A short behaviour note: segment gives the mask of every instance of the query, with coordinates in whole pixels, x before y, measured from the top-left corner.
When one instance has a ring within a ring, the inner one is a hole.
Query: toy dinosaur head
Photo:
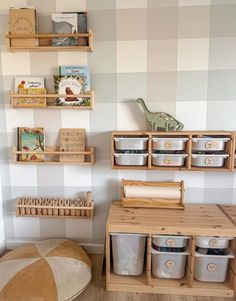
[[[140,104],[144,103],[144,100],[142,98],[138,98],[137,100],[136,98],[136,102]]]

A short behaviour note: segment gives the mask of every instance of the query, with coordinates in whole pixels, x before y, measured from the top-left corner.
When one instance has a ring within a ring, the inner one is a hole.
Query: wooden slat
[[[11,34],[7,33],[6,35],[7,43],[8,47],[11,52],[26,51],[38,51],[36,52],[45,51],[93,51],[93,34],[91,30],[90,29],[88,33],[80,33],[72,34],[74,33],[63,34],[65,33],[59,34],[46,33],[30,34]],[[88,46],[52,46],[52,38],[56,38],[54,37],[83,37],[88,39]],[[14,39],[27,39],[29,38],[34,39],[39,41],[39,45],[38,46],[26,47],[15,47],[11,46],[11,41]]]
[[[19,164],[32,164],[43,165],[41,164],[56,165],[72,164],[81,165],[91,165],[95,163],[95,154],[94,147],[91,147],[87,150],[83,152],[64,152],[60,151],[58,146],[55,146],[51,147],[46,147],[46,149],[47,150],[38,152],[32,151],[18,151],[16,147],[14,147],[12,152],[13,156],[13,159],[14,163]],[[35,153],[39,154],[43,154],[46,156],[45,160],[41,162],[37,161],[19,161],[18,159],[18,155],[21,154],[33,154]],[[67,155],[77,155],[84,154],[85,156],[85,161],[83,162],[71,161],[67,160],[69,161],[60,162],[59,157],[60,154]]]
[[[6,38],[15,39],[24,39],[33,38],[37,39],[39,38],[44,39],[54,38],[71,37],[90,37],[91,35],[91,33],[48,33],[30,34],[12,34],[8,33],[7,35],[6,33]]]
[[[186,267],[187,271],[187,279],[188,285],[189,287],[193,287],[194,275],[194,269],[195,251],[195,237],[192,237],[189,241],[188,243],[189,247],[190,254],[187,259],[187,263]]]
[[[146,265],[146,272],[147,282],[150,286],[151,282],[151,264],[152,248],[152,239],[150,235],[148,235],[147,240],[147,248]]]

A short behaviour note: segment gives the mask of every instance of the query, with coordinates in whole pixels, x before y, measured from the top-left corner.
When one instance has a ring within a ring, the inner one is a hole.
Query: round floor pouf
[[[87,286],[91,279],[91,261],[83,249],[76,243],[69,240],[59,239],[51,239],[36,243],[28,244],[22,247],[17,248],[8,253],[0,259],[0,301],[67,301],[72,300],[80,294]]]

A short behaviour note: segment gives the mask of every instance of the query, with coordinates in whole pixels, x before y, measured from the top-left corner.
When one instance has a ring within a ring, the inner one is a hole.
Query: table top
[[[235,226],[236,226],[236,205],[219,205],[219,206],[222,210]]]
[[[107,221],[107,231],[110,233],[114,232],[150,234],[165,234],[188,235],[196,236],[200,235],[211,236],[225,236],[236,237],[236,225],[222,210],[218,205],[200,204],[185,204],[185,210],[167,209],[139,208],[131,208],[123,207],[120,201],[113,201],[110,207],[109,214]],[[235,214],[234,218],[236,219],[236,206],[231,206],[234,210]]]

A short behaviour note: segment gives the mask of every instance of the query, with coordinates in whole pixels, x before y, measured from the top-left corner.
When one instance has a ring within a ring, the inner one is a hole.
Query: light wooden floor
[[[78,297],[73,301],[236,301],[232,298],[222,298],[200,297],[183,296],[163,295],[144,294],[136,293],[112,292],[105,292],[105,277],[104,272],[101,277],[102,261],[102,255],[90,255],[93,263],[93,279],[91,283],[85,291]]]

